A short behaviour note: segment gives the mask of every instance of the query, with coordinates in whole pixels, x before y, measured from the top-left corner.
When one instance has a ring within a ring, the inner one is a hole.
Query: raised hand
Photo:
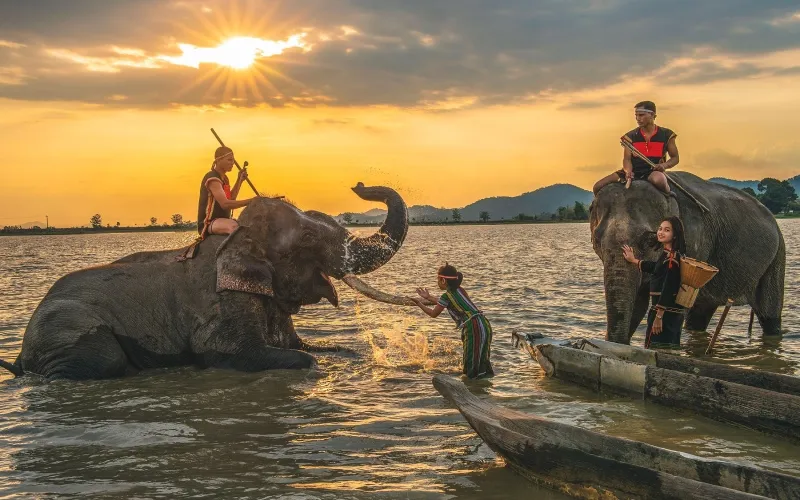
[[[637,260],[634,254],[633,248],[628,245],[623,245],[622,249],[623,251],[623,256],[625,260],[631,263],[636,263]]]
[[[418,287],[416,290],[419,295],[423,298],[433,301],[435,301],[435,299],[434,299],[426,288]]]

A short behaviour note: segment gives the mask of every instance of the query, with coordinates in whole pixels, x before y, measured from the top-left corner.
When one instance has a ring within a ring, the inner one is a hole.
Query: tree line
[[[172,225],[167,222],[163,222],[160,227],[191,228],[195,226],[195,222],[191,221],[184,221],[181,214],[173,214],[171,218]],[[101,214],[97,213],[90,217],[90,224],[93,229],[98,229],[103,227],[103,222]],[[158,219],[152,216],[149,220],[149,226],[154,227],[158,226]],[[120,227],[120,222],[117,221],[114,227],[109,223],[106,224],[105,228]]]
[[[757,184],[758,193],[748,186],[741,190],[756,198],[759,201],[774,214],[789,213],[800,212],[800,203],[798,203],[798,196],[795,189],[788,180],[780,181],[774,178],[765,178]]]
[[[584,203],[576,201],[573,206],[565,206],[559,207],[555,213],[545,212],[539,214],[533,215],[521,213],[512,217],[509,221],[584,221],[589,219],[588,210]],[[415,217],[410,218],[410,222],[434,223],[438,222],[451,223],[459,223],[464,221],[460,209],[452,209],[450,216],[443,219],[429,220],[426,216],[419,220]],[[357,224],[362,223],[351,213],[344,213],[341,220],[346,224]],[[493,219],[490,211],[481,211],[477,219],[482,222],[487,223],[491,220],[497,221],[499,219]],[[364,221],[364,223],[374,223],[374,221]],[[504,217],[498,221],[506,221]]]

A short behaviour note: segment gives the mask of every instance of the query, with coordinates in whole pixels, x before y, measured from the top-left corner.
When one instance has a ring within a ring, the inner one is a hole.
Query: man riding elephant
[[[387,203],[388,215],[379,231],[368,237],[355,237],[328,215],[313,211],[303,212],[287,202],[269,198],[254,198],[240,216],[239,225],[229,236],[209,235],[198,247],[195,257],[176,262],[176,250],[135,253],[107,265],[72,272],[57,281],[40,303],[27,326],[19,356],[13,364],[3,361],[0,365],[16,374],[35,373],[50,379],[99,379],[129,375],[144,369],[188,365],[255,371],[279,368],[307,368],[316,365],[309,351],[332,350],[311,345],[297,337],[291,316],[304,305],[317,303],[324,298],[338,307],[338,294],[330,278],[346,278],[351,286],[360,284],[354,275],[369,273],[388,262],[401,246],[407,233],[407,208],[400,195],[387,187],[366,187],[360,183],[353,189],[362,199]]]
[[[590,229],[594,250],[603,262],[607,319],[607,340],[627,344],[649,307],[649,276],[625,261],[621,247],[629,244],[639,259],[656,261],[663,249],[656,238],[656,231],[661,221],[670,216],[681,217],[686,231],[686,255],[719,268],[719,273],[701,289],[694,305],[687,313],[685,327],[692,330],[705,330],[717,308],[732,299],[737,303],[749,303],[758,319],[765,335],[779,335],[784,296],[785,250],[784,238],[774,217],[766,207],[745,192],[719,184],[703,180],[687,172],[669,173],[669,178],[683,189],[674,189],[675,197],[659,196],[657,189],[648,182],[634,181],[628,190],[620,183],[608,184],[599,191],[590,208]]]

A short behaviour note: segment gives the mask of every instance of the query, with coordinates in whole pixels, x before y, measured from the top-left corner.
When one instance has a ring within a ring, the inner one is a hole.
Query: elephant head
[[[356,237],[329,216],[317,211],[302,211],[288,202],[269,198],[256,198],[244,209],[239,218],[239,226],[217,249],[217,291],[230,290],[259,294],[272,297],[282,308],[293,314],[303,305],[318,303],[323,297],[338,307],[338,294],[330,278],[341,279],[374,271],[389,261],[402,245],[408,228],[406,204],[397,192],[387,187],[365,187],[361,182],[352,190],[363,199],[384,202],[389,210],[386,219],[379,231],[367,237]]]
[[[648,277],[623,258],[622,246],[626,244],[632,246],[638,258],[646,260],[657,260],[662,249],[656,238],[656,230],[663,219],[671,215],[679,215],[678,204],[674,197],[666,196],[648,182],[634,182],[629,189],[617,183],[606,186],[600,191],[590,207],[590,229],[594,251],[602,261],[604,269],[604,281],[607,315],[607,340],[627,344],[646,310],[648,297]]]

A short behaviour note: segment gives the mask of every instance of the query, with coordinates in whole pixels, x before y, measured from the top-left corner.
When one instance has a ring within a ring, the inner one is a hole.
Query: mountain
[[[45,228],[47,223],[39,221],[35,221],[33,222],[27,222],[19,226],[24,229],[29,229],[35,227]]]
[[[490,214],[490,220],[512,219],[521,213],[530,216],[555,213],[562,206],[573,206],[576,201],[583,203],[587,208],[594,197],[591,192],[570,184],[556,184],[516,196],[492,197],[484,198],[459,209],[463,221],[480,221],[480,214],[485,211]],[[452,220],[452,208],[438,208],[428,205],[415,205],[408,208],[409,220],[413,222],[432,222]],[[360,214],[351,214],[353,222],[381,224],[386,217],[386,210],[376,208]],[[707,180],[739,189],[749,187],[757,192],[758,180],[736,180],[718,177]],[[800,175],[788,179],[800,196]],[[342,223],[344,214],[340,214],[334,218]]]
[[[512,197],[495,197],[485,198],[463,207],[459,208],[463,221],[476,221],[480,219],[480,213],[484,211],[489,212],[491,220],[511,219],[521,213],[532,216],[544,213],[555,213],[560,206],[573,206],[576,200],[588,206],[593,197],[591,192],[569,184],[557,184]],[[415,205],[408,208],[409,220],[418,222],[427,221],[434,222],[452,218],[452,208],[438,208],[428,205]],[[362,223],[381,223],[385,218],[386,210],[375,209],[359,214],[352,214],[352,221]],[[334,218],[341,221],[344,214],[340,214]]]
[[[519,214],[531,215],[538,215],[544,213],[554,213],[562,206],[573,206],[576,201],[581,202],[588,207],[593,198],[593,193],[569,184],[557,184],[513,197],[496,197],[486,198],[473,203],[461,209],[462,220],[479,220],[481,211],[489,212],[491,220],[510,219]]]
[[[716,177],[708,179],[710,182],[714,182],[720,184],[726,185],[738,189],[744,189],[745,187],[749,187],[755,191],[757,191],[757,186],[760,181],[754,180],[750,180],[742,181],[729,179],[725,178]]]
[[[716,177],[716,178],[707,179],[710,181],[730,186],[739,189],[744,189],[745,187],[749,187],[758,193],[757,187],[760,181],[756,180],[750,180],[742,181]],[[800,175],[793,177],[786,180],[793,186],[796,192],[800,195]]]

